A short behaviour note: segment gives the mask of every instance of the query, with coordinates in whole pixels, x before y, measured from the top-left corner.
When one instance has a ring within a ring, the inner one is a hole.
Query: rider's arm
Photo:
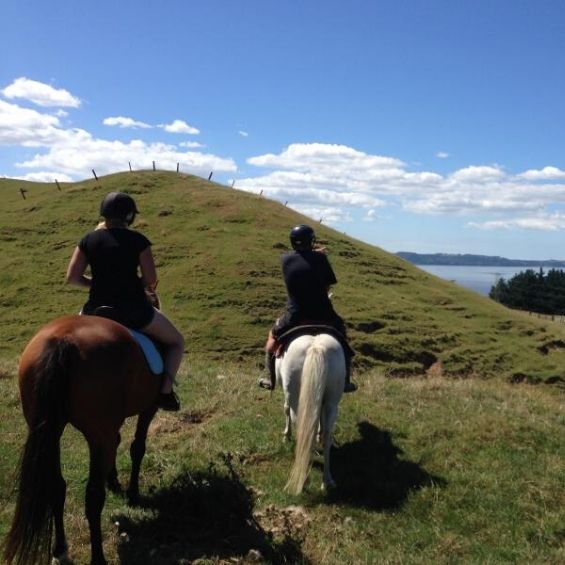
[[[149,289],[154,291],[157,285],[157,274],[155,265],[150,245],[139,254],[139,259],[142,277],[144,286]]]
[[[74,251],[68,266],[66,277],[67,282],[83,287],[90,288],[92,283],[91,279],[85,276],[84,273],[88,264],[87,258],[77,245]]]

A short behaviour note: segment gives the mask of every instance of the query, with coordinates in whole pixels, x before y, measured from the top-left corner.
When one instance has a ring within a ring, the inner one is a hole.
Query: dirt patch
[[[212,417],[215,411],[211,409],[207,410],[193,410],[179,414],[178,416],[169,416],[163,417],[153,422],[149,428],[148,435],[158,435],[162,433],[168,433],[180,431],[195,425],[198,425],[203,423]]]
[[[565,349],[565,342],[562,340],[554,340],[543,344],[538,347],[538,351],[543,355],[547,355],[551,350],[560,349]]]
[[[361,332],[366,333],[373,333],[378,330],[384,328],[386,324],[377,320],[373,321],[367,322],[362,322],[352,326],[353,328]]]
[[[365,342],[358,345],[356,345],[356,349],[362,354],[373,359],[385,362],[389,362],[394,360],[394,356],[390,353],[386,351],[379,348],[373,344]]]
[[[253,513],[254,517],[264,530],[274,536],[295,537],[299,534],[303,533],[310,522],[312,520],[304,507],[292,505],[284,508],[279,508],[272,504],[263,509]]]
[[[523,373],[519,372],[514,374],[509,378],[509,382],[513,384],[518,384],[523,383],[533,385],[545,384],[554,385],[559,385],[565,383],[565,379],[560,376],[552,376],[544,379]]]
[[[426,376],[430,378],[438,377],[442,377],[444,374],[442,361],[438,359],[438,360],[433,363],[427,370],[426,372]]]

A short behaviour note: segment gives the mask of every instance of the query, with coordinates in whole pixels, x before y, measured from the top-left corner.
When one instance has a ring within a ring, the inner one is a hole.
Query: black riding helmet
[[[308,225],[301,224],[291,229],[290,236],[290,241],[293,249],[298,250],[311,250],[316,238],[314,230]]]
[[[130,195],[122,192],[111,192],[104,197],[100,207],[100,215],[107,219],[115,219],[124,221],[130,226],[134,220],[137,213],[139,213],[134,200]]]

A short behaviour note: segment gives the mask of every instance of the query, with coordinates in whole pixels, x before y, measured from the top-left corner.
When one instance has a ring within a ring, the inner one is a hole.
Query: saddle
[[[95,309],[93,313],[96,316],[107,318],[119,323],[125,327],[136,341],[143,352],[151,372],[156,375],[161,375],[164,370],[164,364],[161,350],[161,346],[148,336],[138,331],[129,328],[116,308],[108,306],[102,306]]]
[[[346,357],[353,357],[355,353],[348,343],[346,337],[340,332],[332,326],[321,324],[304,324],[292,328],[283,333],[276,339],[275,350],[275,357],[281,357],[284,353],[292,341],[300,336],[307,335],[315,336],[324,333],[331,335],[339,342],[342,347]]]

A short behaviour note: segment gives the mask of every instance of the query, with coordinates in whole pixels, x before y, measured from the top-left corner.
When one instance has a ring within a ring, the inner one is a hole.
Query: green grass
[[[254,383],[266,332],[285,302],[278,256],[286,248],[289,226],[306,219],[277,203],[188,176],[159,171],[114,175],[95,181],[56,186],[0,179],[0,303],[2,310],[0,338],[0,538],[7,532],[14,507],[13,473],[25,435],[15,379],[18,353],[42,324],[59,315],[79,310],[86,294],[63,283],[67,261],[78,239],[97,222],[96,210],[105,192],[124,189],[135,195],[142,213],[136,225],[154,241],[164,308],[185,334],[189,350],[178,385],[184,411],[176,415],[159,413],[151,427],[141,478],[144,505],[129,509],[121,498],[109,493],[103,516],[105,551],[114,563],[214,563],[252,560],[251,549],[259,550],[265,561],[319,563],[560,563],[565,561],[565,424],[562,380],[565,376],[565,333],[560,326],[508,310],[484,298],[425,273],[391,255],[322,226],[316,226],[339,279],[333,298],[337,311],[345,317],[357,355],[355,375],[361,390],[342,401],[333,454],[334,476],[340,488],[328,497],[319,493],[321,458],[316,456],[308,491],[298,499],[283,492],[292,458],[292,444],[282,443],[282,394],[262,392]],[[88,562],[88,535],[83,506],[88,463],[86,446],[79,433],[69,428],[63,436],[63,466],[68,485],[66,520],[72,555],[78,563]],[[124,483],[129,469],[128,447],[134,423],[127,422],[117,460]],[[26,201],[20,197],[19,186],[27,187]]]
[[[213,562],[246,556],[251,549],[257,549],[272,562],[297,561],[316,563],[558,563],[563,561],[565,487],[563,434],[565,426],[562,394],[558,389],[501,383],[491,380],[457,380],[442,378],[390,380],[378,372],[363,373],[360,392],[343,400],[333,455],[333,471],[340,488],[327,498],[320,493],[321,457],[316,455],[308,491],[297,499],[283,492],[292,457],[292,445],[282,442],[283,417],[281,391],[270,394],[255,388],[252,374],[239,365],[216,365],[202,362],[191,365],[190,376],[183,371],[179,388],[183,404],[182,414],[174,415],[159,413],[151,428],[142,474],[143,508],[129,509],[122,499],[110,493],[104,513],[105,549],[115,563],[173,563],[200,558]],[[64,434],[63,463],[68,489],[66,516],[72,553],[79,563],[88,560],[88,533],[83,513],[83,498],[88,465],[86,445],[77,432],[69,428]],[[5,533],[13,508],[9,463],[15,463],[24,431],[13,380],[0,380],[2,396],[11,400],[2,407],[2,490],[1,533]],[[133,432],[131,423],[126,426],[118,460],[121,477],[125,481],[129,467],[127,448]]]

